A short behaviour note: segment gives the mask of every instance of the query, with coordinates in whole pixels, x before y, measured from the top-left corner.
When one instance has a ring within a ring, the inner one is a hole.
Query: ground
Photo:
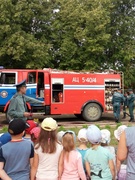
[[[128,126],[130,126],[134,125],[134,123],[130,123],[128,122],[129,118],[128,116],[125,120],[121,119],[121,123],[116,124],[112,113],[106,113],[102,116],[101,120],[94,122],[89,122],[85,121],[82,119],[81,118],[79,119],[72,115],[61,115],[53,116],[53,118],[57,120],[59,127],[58,131],[64,130],[64,131],[69,129],[75,131],[76,135],[77,134],[80,128],[86,128],[91,124],[95,124],[101,129],[108,129],[111,133],[111,145],[115,146],[117,145],[117,141],[114,136],[114,131],[119,125],[124,124]],[[7,131],[7,123],[5,123],[5,116],[4,114],[0,114],[0,122],[1,127],[0,132],[4,132]],[[38,121],[38,119],[44,119],[45,117],[45,116],[37,114],[34,116],[35,121]]]

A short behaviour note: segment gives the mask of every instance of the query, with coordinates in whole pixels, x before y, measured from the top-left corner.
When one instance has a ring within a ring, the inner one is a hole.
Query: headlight
[[[8,96],[8,92],[6,91],[2,91],[0,94],[2,98],[6,98]]]

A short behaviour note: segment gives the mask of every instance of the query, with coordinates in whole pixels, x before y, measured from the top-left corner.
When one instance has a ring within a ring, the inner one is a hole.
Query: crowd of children
[[[26,123],[20,119],[14,119],[10,121],[8,129],[8,133],[2,134],[0,138],[0,179],[3,180],[81,180],[101,180],[99,179],[108,180],[126,180],[126,161],[122,162],[118,160],[116,151],[118,150],[108,144],[111,142],[111,136],[110,132],[106,129],[100,130],[96,125],[91,125],[87,128],[80,129],[77,136],[74,132],[70,130],[57,132],[58,127],[57,123],[54,119],[50,118],[45,118],[39,127],[38,124],[31,120]],[[124,125],[117,127],[119,128],[113,132],[115,137],[119,142],[121,133],[128,127]]]

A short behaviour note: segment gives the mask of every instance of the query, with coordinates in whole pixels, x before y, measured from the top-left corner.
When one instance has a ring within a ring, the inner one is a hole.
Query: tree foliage
[[[89,1],[67,0],[69,1],[59,0],[59,11],[55,15],[54,21],[52,23],[52,27],[53,31],[51,36],[53,40],[53,47],[52,51],[54,51],[55,59],[58,63],[58,67],[65,69],[79,69],[77,70],[86,69],[94,69],[92,70],[98,69],[102,60],[102,55],[105,49],[105,47],[110,38],[110,34],[106,32],[107,26],[110,21],[110,13],[108,10],[111,6],[110,0],[102,0],[102,4],[100,1],[96,1],[88,0]]]
[[[120,0],[122,1],[117,0],[113,0],[112,3],[113,3],[113,7],[111,13],[111,21],[109,29],[110,31],[111,38],[106,51],[106,59],[108,67],[110,67],[117,70],[123,71],[125,75],[125,85],[130,85],[134,84],[135,63],[135,14],[135,1],[133,0]]]
[[[44,9],[45,4],[40,4],[38,0],[32,0],[34,1],[26,0],[0,0],[0,34],[0,60],[3,65],[7,67],[12,67],[17,68],[15,67],[26,68],[24,67],[32,68],[36,67],[36,68],[44,66],[48,63],[49,59],[48,48],[49,46],[43,38],[38,38],[37,32],[39,31],[40,33],[40,28],[39,26],[42,20],[42,16],[43,16],[45,10]]]
[[[125,75],[125,81],[126,85],[134,85],[135,61],[135,0],[94,0],[96,1],[88,0],[39,0],[0,0],[0,64],[5,66],[7,68],[40,68],[47,67],[64,69],[83,70],[92,70],[97,71],[111,68],[119,71],[123,71]]]

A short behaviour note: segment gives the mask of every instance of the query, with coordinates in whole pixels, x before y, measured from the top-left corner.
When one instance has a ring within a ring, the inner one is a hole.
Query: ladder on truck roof
[[[75,74],[73,73],[78,74],[91,74],[89,73],[94,74],[123,74],[123,72],[119,71],[121,72],[116,71],[112,69],[108,70],[105,70],[101,72],[102,71],[97,72],[99,71],[94,72],[96,71],[84,71],[86,70],[82,71],[78,71],[74,70],[76,71],[64,70],[54,69],[48,68],[44,68],[42,69],[51,73],[58,73],[71,74]]]

